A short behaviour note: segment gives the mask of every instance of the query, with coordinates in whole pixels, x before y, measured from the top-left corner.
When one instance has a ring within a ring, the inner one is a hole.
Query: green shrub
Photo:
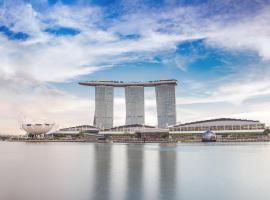
[[[270,129],[268,128],[266,128],[263,133],[266,134],[270,134]]]

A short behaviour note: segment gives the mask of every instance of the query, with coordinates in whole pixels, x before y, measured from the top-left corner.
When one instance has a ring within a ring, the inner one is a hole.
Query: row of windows
[[[143,129],[141,128],[143,127],[136,127],[134,128],[119,128],[111,129],[112,131],[116,131],[119,132],[117,131],[122,132],[133,132],[139,130]]]
[[[74,127],[61,129],[61,130],[66,131],[79,131],[88,130],[92,128],[93,127],[86,126],[83,126],[79,127]]]
[[[264,124],[258,124],[254,125],[235,125],[217,126],[211,126],[193,127],[176,127],[170,128],[170,131],[202,131],[211,130],[215,131],[222,130],[250,130],[263,129],[265,128]]]

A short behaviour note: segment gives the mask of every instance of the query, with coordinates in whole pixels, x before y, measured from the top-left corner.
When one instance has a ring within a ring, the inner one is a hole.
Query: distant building
[[[252,120],[241,119],[223,118],[217,118],[219,119],[214,119],[201,121],[197,121],[188,123],[181,124],[173,126],[170,127],[170,133],[202,133],[209,130],[209,131],[213,131],[218,134],[218,133],[222,134],[223,133],[250,132],[255,133],[262,133],[265,129],[265,124],[258,121]]]
[[[79,125],[81,126],[76,126],[72,127],[64,128],[58,130],[53,133],[54,135],[59,134],[72,134],[70,135],[74,134],[85,133],[97,134],[99,131],[99,129],[93,126],[89,125]]]
[[[169,139],[169,129],[153,128],[146,128],[135,132],[134,134],[135,134],[137,138],[140,138],[148,140],[159,139],[165,139],[165,138]]]
[[[43,135],[51,131],[52,129],[55,125],[54,123],[22,123],[21,125],[21,129],[25,130],[26,131],[28,135]]]
[[[155,87],[156,99],[156,104],[158,124],[158,128],[166,128],[171,125],[176,125],[176,105],[175,88],[177,84],[177,80],[173,79],[169,80],[160,80],[144,82],[133,82],[111,81],[95,81],[79,82],[80,85],[95,87],[95,104],[94,125],[102,130],[113,128],[114,105],[114,87],[124,87],[125,89],[126,120],[125,125],[139,124],[145,124],[145,118],[144,87]]]
[[[157,132],[155,133],[162,132],[167,132],[170,130],[166,129],[157,128],[154,126],[147,125],[135,124],[129,124],[131,125],[126,125],[114,127],[109,129],[106,129],[99,133],[104,134],[133,134],[139,132]]]

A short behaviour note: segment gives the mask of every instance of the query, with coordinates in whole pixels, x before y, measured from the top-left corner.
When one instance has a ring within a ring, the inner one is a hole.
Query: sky
[[[0,134],[21,134],[20,125],[21,121],[38,121],[55,122],[59,128],[83,124],[93,124],[94,108],[94,88],[77,85],[79,81],[96,80],[143,81],[163,79],[177,79],[176,95],[177,123],[224,117],[259,120],[270,126],[270,0],[262,0],[132,0],[0,0]],[[146,88],[145,96],[146,124],[157,125],[156,111],[155,92],[153,88]],[[114,126],[125,124],[124,88],[115,88]]]

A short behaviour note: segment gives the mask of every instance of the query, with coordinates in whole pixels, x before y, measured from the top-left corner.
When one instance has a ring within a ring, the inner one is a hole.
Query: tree
[[[270,129],[268,128],[266,128],[263,133],[266,134],[270,134]]]

